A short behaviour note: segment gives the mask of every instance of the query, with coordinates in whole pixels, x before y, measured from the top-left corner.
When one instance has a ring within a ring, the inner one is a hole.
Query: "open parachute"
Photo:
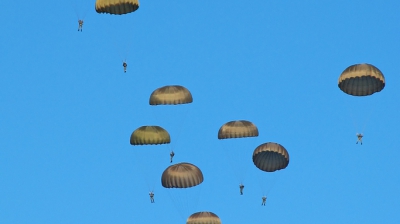
[[[379,69],[374,66],[370,64],[356,64],[351,66],[350,66],[343,71],[339,78],[338,86],[341,90],[347,94],[355,96],[366,96],[371,95],[382,90],[385,86],[385,79],[382,73]]]
[[[136,11],[139,7],[139,0],[97,0],[95,6],[96,12],[101,13],[120,15],[130,13]]]
[[[198,185],[202,183],[204,179],[201,170],[196,166],[192,164],[188,163],[177,163],[179,164],[172,165],[167,168],[163,173],[161,178],[162,186],[166,188],[190,188]]]
[[[275,172],[275,171],[283,169],[287,167],[289,163],[289,155],[286,149],[281,145],[277,143],[268,142],[261,145],[256,148],[253,153],[253,162],[256,167],[263,171],[268,172]]]
[[[130,142],[131,145],[151,145],[166,144],[170,143],[170,136],[168,132],[163,128],[159,126],[142,126],[134,131],[131,135]]]
[[[217,215],[212,212],[197,212],[193,214],[187,219],[186,224],[221,224],[221,220],[220,219]]]
[[[157,89],[153,91],[151,95],[149,100],[149,104],[154,106],[157,105],[170,105],[185,104],[192,103],[193,101],[192,95],[188,89],[182,86],[176,85],[171,85],[169,86],[165,86]]]
[[[226,123],[220,127],[218,134],[218,139],[241,138],[250,137],[256,137],[260,134],[259,133],[257,128],[252,122],[243,120],[239,120],[237,121],[231,121]]]

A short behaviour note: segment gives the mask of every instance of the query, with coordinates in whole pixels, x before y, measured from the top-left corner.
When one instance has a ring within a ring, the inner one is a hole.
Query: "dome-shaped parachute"
[[[151,145],[166,144],[170,143],[170,136],[168,132],[163,128],[159,126],[142,126],[134,131],[131,135],[130,142],[131,145]]]
[[[166,86],[159,88],[152,92],[149,102],[150,105],[168,105],[185,104],[192,103],[193,101],[192,95],[188,89],[182,86],[176,85],[172,85],[170,86]]]
[[[237,121],[232,121],[228,122],[221,126],[218,133],[218,139],[241,138],[248,137],[255,137],[259,135],[258,130],[258,129],[252,122],[243,120],[239,120]]]
[[[188,163],[177,163],[179,164],[172,165],[167,168],[163,173],[161,178],[162,186],[166,188],[188,188],[196,186],[202,183],[204,178],[202,173],[200,169],[196,166],[192,164]]]
[[[186,224],[221,224],[221,221],[217,215],[212,212],[198,212],[193,214],[187,219]]]
[[[119,15],[130,13],[136,11],[139,7],[139,1],[137,0],[97,0],[95,6],[96,12],[101,13],[105,13]]]
[[[289,163],[289,155],[286,149],[281,145],[277,143],[268,142],[270,143],[265,143],[259,146],[254,150],[253,155],[253,162],[255,166],[261,170],[268,172],[273,172],[287,167]]]
[[[385,86],[385,79],[382,73],[379,69],[374,66],[370,64],[358,64],[347,67],[342,73],[339,78],[338,87],[344,92],[350,95],[357,96],[366,96],[371,95],[382,90]]]

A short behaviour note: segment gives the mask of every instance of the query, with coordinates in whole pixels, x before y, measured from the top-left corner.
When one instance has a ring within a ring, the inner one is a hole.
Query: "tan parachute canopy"
[[[221,221],[217,215],[212,212],[198,212],[193,214],[187,219],[186,224],[221,224]]]
[[[218,139],[239,138],[250,137],[254,137],[258,136],[258,128],[251,122],[243,120],[240,120],[236,121],[230,121],[220,127],[218,134]]]
[[[270,143],[265,143],[259,146],[254,150],[253,155],[253,162],[258,169],[268,172],[273,172],[287,167],[289,163],[289,155],[286,149],[281,145],[277,143],[268,142]]]
[[[150,105],[168,105],[185,104],[192,103],[193,101],[192,95],[188,89],[182,86],[176,85],[172,85],[170,86],[166,86],[159,88],[152,92],[149,102]]]
[[[162,127],[156,126],[142,126],[134,131],[131,135],[130,142],[131,145],[149,145],[166,144],[170,143],[170,136],[168,132],[164,129]]]
[[[204,178],[202,173],[200,169],[196,166],[192,164],[188,163],[177,163],[179,164],[172,165],[167,168],[163,173],[161,178],[162,186],[166,188],[188,188],[196,186],[202,183]]]
[[[350,95],[357,96],[366,96],[371,95],[382,90],[385,86],[385,79],[382,73],[379,69],[374,66],[370,64],[357,64],[347,67],[342,73],[339,78],[338,85],[341,90],[346,93]]]
[[[100,13],[104,13],[120,15],[130,13],[136,11],[139,7],[139,1],[137,0],[97,0],[95,6],[96,12]]]

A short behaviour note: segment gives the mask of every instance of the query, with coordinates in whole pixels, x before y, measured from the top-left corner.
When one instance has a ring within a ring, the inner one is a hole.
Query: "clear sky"
[[[194,0],[140,1],[140,7],[136,12],[122,16],[95,13],[94,1],[63,0],[59,1],[1,1],[0,103],[0,224],[39,223],[184,223],[189,215],[198,211],[213,211],[225,223],[400,223],[400,172],[398,143],[400,80],[400,1],[393,0],[381,1],[265,1],[198,1]],[[339,76],[349,65],[368,62],[379,68],[386,77],[386,86],[382,91],[369,97],[359,98],[346,95],[337,86]],[[189,191],[173,192],[161,186],[161,173],[169,164],[169,151],[172,147],[175,152],[174,163],[191,162],[202,170],[205,181]],[[277,142],[289,151],[290,163],[286,169],[271,174],[259,171],[251,160],[253,149],[265,142]],[[193,94],[193,104],[173,107],[152,107],[148,102],[150,94],[160,86],[184,85]],[[128,143],[131,133],[141,125],[161,125],[171,133],[172,144],[158,147],[133,146]],[[217,140],[218,129],[226,122],[241,119],[252,121],[259,129],[259,137],[239,140]],[[244,195],[240,195],[238,175],[244,169]],[[262,186],[267,186],[267,206],[261,206]],[[356,132],[364,132],[363,146],[356,144]],[[78,16],[84,17],[83,32],[78,32]],[[154,186],[155,203],[150,203],[148,193]],[[128,64],[127,73],[123,72],[122,62],[125,58]]]

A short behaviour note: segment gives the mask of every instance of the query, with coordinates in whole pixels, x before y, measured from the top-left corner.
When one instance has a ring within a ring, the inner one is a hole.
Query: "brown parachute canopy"
[[[258,130],[258,129],[252,122],[243,120],[239,120],[237,121],[230,121],[220,127],[218,134],[218,139],[240,138],[249,137],[255,137],[259,135]]]
[[[186,224],[221,224],[221,221],[217,215],[212,212],[198,212],[193,214],[187,219]]]
[[[137,0],[96,0],[95,8],[97,13],[105,13],[119,15],[130,13],[136,11],[139,7],[139,1]]]
[[[358,64],[347,67],[342,73],[339,78],[338,87],[344,92],[350,95],[357,96],[366,96],[371,95],[382,90],[385,86],[385,79],[382,73],[379,69],[374,66],[370,64]]]
[[[166,130],[159,126],[142,126],[134,131],[131,135],[130,142],[131,145],[149,145],[166,144],[170,143],[170,136],[168,132]]]
[[[277,143],[268,142],[270,143],[265,143],[259,146],[254,150],[253,155],[253,162],[255,166],[261,170],[268,172],[273,172],[287,167],[289,163],[289,155],[286,149],[281,145]]]
[[[188,89],[182,86],[176,85],[169,85],[171,86],[166,86],[159,88],[152,92],[149,102],[150,105],[168,105],[185,104],[192,103],[193,101],[192,95]]]
[[[196,186],[202,183],[204,178],[202,173],[200,169],[196,166],[192,164],[188,163],[177,163],[179,164],[172,165],[167,168],[163,173],[161,178],[162,186],[166,188],[188,188]]]

